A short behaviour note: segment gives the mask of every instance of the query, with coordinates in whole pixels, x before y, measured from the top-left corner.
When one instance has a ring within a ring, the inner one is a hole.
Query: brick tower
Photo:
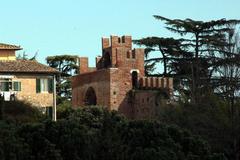
[[[157,100],[156,91],[162,88],[166,88],[170,91],[172,87],[172,79],[169,78],[145,77],[144,72],[144,49],[132,49],[132,40],[131,36],[124,36],[120,37],[116,36],[111,36],[111,38],[102,38],[102,56],[96,57],[96,68],[92,68],[88,67],[88,57],[79,57],[80,67],[80,74],[72,78],[73,100],[73,106],[75,107],[87,105],[97,105],[106,107],[111,110],[117,110],[128,117],[133,118],[139,117],[142,118],[146,116],[151,115],[153,111],[149,107]],[[147,96],[148,98],[144,104],[139,104],[139,101],[143,102],[142,98],[146,98]],[[140,110],[141,106],[145,110],[143,114]]]

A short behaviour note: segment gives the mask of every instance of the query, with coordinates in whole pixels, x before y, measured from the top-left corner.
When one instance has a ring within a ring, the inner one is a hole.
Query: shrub
[[[0,105],[1,111],[2,120],[3,119],[9,121],[18,122],[16,123],[31,122],[36,122],[43,118],[43,114],[39,111],[37,107],[33,107],[32,105],[23,101],[14,101],[4,102],[2,101]]]

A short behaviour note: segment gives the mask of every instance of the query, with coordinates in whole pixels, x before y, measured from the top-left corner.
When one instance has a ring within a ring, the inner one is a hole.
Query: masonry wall
[[[172,90],[172,78],[145,77],[144,66],[144,49],[132,49],[132,41],[131,36],[125,36],[121,37],[115,36],[111,36],[111,38],[102,38],[102,56],[96,57],[96,71],[89,72],[88,61],[87,57],[80,58],[80,74],[72,78],[72,96],[73,94],[72,102],[74,107],[84,106],[85,99],[87,90],[92,87],[96,94],[97,100],[97,105],[107,107],[111,110],[116,110],[123,114],[127,117],[141,119],[148,118],[154,115],[159,104],[158,102],[159,98],[158,96],[161,89],[167,90],[169,94]],[[132,83],[135,83],[134,88]],[[138,80],[138,86],[136,84]]]
[[[132,89],[132,85],[131,76],[130,70],[122,70],[117,68],[111,70],[110,81],[111,86],[110,90],[111,93],[109,99],[110,97],[110,101],[111,109],[113,109],[119,111],[120,113],[124,113],[126,116],[131,118],[132,116],[132,108],[128,98],[129,91]]]
[[[73,94],[72,101],[73,107],[85,106],[84,105],[84,101],[86,94],[87,90],[91,87],[94,89],[97,99],[97,105],[100,106],[106,107],[110,107],[110,98],[109,100],[110,94],[110,70],[104,69],[103,70],[99,70],[92,72],[82,74],[72,77],[72,96]]]
[[[28,76],[18,75],[12,80],[15,81],[20,81],[21,83],[21,91],[18,91],[17,94],[17,99],[19,100],[23,100],[30,103],[35,106],[38,107],[46,107],[53,106],[53,93],[46,92],[42,93],[36,93],[36,79],[37,77],[42,78],[46,78],[46,76]]]
[[[161,106],[165,104],[167,100],[167,99],[162,96],[158,90],[132,90],[131,94],[130,95],[133,111],[133,118],[136,119],[148,119],[155,118],[159,111]]]
[[[15,54],[15,50],[1,50],[0,55],[0,60],[16,60]]]

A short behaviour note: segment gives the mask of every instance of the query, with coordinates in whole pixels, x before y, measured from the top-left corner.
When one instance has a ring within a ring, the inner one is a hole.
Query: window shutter
[[[18,88],[19,90],[17,91],[21,91],[21,82],[18,82]]]
[[[36,79],[36,93],[40,93],[41,91],[40,79]]]
[[[48,79],[48,92],[51,93],[53,92],[53,79]]]
[[[13,87],[14,91],[21,91],[21,82],[13,82]]]

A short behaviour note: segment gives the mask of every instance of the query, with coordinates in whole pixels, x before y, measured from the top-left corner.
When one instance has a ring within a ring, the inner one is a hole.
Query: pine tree
[[[56,89],[58,97],[58,103],[64,99],[68,99],[67,100],[71,99],[72,94],[71,92],[71,88],[70,77],[78,72],[78,57],[73,55],[59,55],[57,56],[50,56],[46,58],[47,63],[49,66],[54,68],[61,72],[61,74],[57,79]]]
[[[200,98],[206,91],[206,87],[209,87],[213,71],[212,69],[218,60],[219,55],[230,53],[223,48],[230,45],[226,40],[226,34],[233,31],[233,28],[228,26],[234,26],[240,23],[240,20],[228,20],[224,19],[216,20],[205,22],[201,21],[197,21],[190,19],[180,20],[182,19],[169,19],[161,16],[155,15],[154,17],[158,20],[165,22],[167,29],[172,32],[177,34],[181,37],[180,39],[151,37],[143,39],[137,41],[137,44],[141,44],[150,47],[158,47],[161,53],[161,57],[156,59],[152,59],[152,61],[159,62],[163,62],[164,66],[164,70],[163,75],[166,75],[170,73],[180,76],[185,81],[188,86],[190,93],[192,102],[198,102],[202,99]],[[171,70],[167,71],[169,67]]]

